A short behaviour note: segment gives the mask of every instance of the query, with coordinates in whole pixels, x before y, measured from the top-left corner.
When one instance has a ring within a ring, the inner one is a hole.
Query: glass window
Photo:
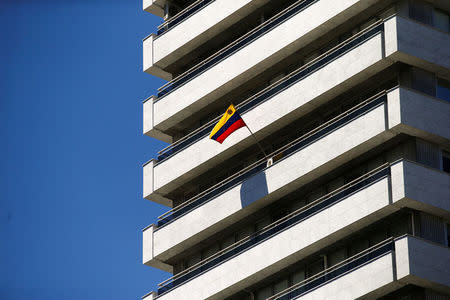
[[[272,296],[272,291],[271,286],[257,290],[259,291],[256,291],[256,300],[264,300]]]
[[[437,98],[439,98],[445,100],[450,101],[450,81],[442,79],[443,78],[438,78],[437,83],[437,89],[436,93]]]
[[[403,216],[395,219],[395,221],[391,226],[389,230],[390,230],[390,235],[394,237],[396,237],[400,236],[404,234],[412,234],[412,219],[410,215],[406,215],[408,216]]]
[[[373,246],[383,241],[387,238],[386,232],[383,230],[379,230],[381,231],[374,232],[369,235],[369,240],[370,246]]]
[[[307,203],[311,203],[311,202],[315,201],[326,194],[325,189],[321,187],[313,191],[309,194],[308,193],[307,199]]]
[[[360,29],[361,31],[369,27],[373,24],[377,22],[377,18],[373,18],[368,21],[364,23],[360,26]]]
[[[415,68],[413,68],[412,71],[412,85],[411,83],[412,88],[429,95],[434,96],[435,94],[435,88],[434,75],[431,73],[421,69]]]
[[[409,12],[410,18],[411,18],[417,21],[430,25],[432,25],[432,12],[433,10],[431,5],[427,3],[423,2],[425,1],[413,0],[415,1],[410,1]]]
[[[283,208],[276,211],[271,214],[272,222],[278,221],[280,219],[286,216],[289,212],[288,213],[287,209]]]
[[[305,271],[306,270],[302,269],[296,272],[292,275],[292,284],[294,285],[305,280]]]
[[[247,227],[243,229],[239,232],[238,231],[238,236],[237,240],[240,241],[240,240],[250,236],[254,233],[253,226],[247,226]]]
[[[288,280],[286,279],[284,280],[283,280],[279,282],[274,285],[274,294],[276,294],[283,291],[284,290],[288,288]]]
[[[319,56],[319,52],[315,52],[311,54],[306,57],[305,58],[304,60],[305,64],[306,64],[312,61]]]
[[[177,263],[174,266],[174,275],[175,275],[184,270],[184,266],[185,268],[183,261],[181,261]]]
[[[450,32],[450,17],[446,12],[439,10],[436,9],[434,15],[434,26],[437,28],[446,32]]]
[[[202,255],[203,259],[205,259],[211,256],[216,253],[220,250],[219,244],[213,244],[213,245],[209,247],[204,250]]]
[[[443,171],[446,172],[450,173],[450,152],[445,152],[444,150],[443,155]]]
[[[331,252],[328,256],[328,260],[327,262],[329,267],[331,267],[343,261],[347,258],[347,253],[346,248],[341,248],[333,252]]]
[[[201,261],[201,254],[199,253],[197,253],[195,254],[189,258],[187,259],[186,264],[186,268],[188,268],[192,266],[193,266]]]
[[[226,238],[222,241],[222,245],[221,249],[224,249],[230,246],[235,243],[235,238],[234,234],[232,235],[231,235]]]
[[[304,199],[294,199],[290,207],[292,212],[293,212],[305,206],[306,204],[306,200]]]
[[[357,240],[352,243],[351,243],[349,251],[350,256],[353,256],[369,248],[369,240],[367,239],[359,239],[361,240]]]
[[[328,192],[331,192],[341,187],[345,184],[345,181],[344,177],[339,177],[329,182],[327,185]]]
[[[264,218],[259,220],[256,224],[256,231],[260,231],[261,230],[267,226],[271,224],[271,220],[270,216],[268,216]]]
[[[308,265],[307,268],[307,274],[308,278],[313,276],[324,270],[324,263],[323,259],[321,259],[317,261]]]
[[[450,247],[450,224],[447,224],[447,246]]]
[[[445,228],[441,218],[440,217],[420,212],[420,236],[425,239],[438,243],[445,244]]]
[[[427,165],[431,167],[439,169],[440,161],[440,152],[438,146],[428,142],[420,140],[417,140],[416,149],[416,161],[419,163]]]

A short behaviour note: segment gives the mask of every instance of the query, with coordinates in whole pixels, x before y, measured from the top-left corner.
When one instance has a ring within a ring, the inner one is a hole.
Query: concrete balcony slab
[[[163,70],[169,65],[180,59],[185,55],[193,51],[206,42],[260,7],[270,0],[235,0],[231,1],[221,0],[215,0],[211,1],[197,1],[200,8],[192,12],[187,16],[183,16],[183,21],[169,20],[162,27],[157,34],[153,34],[143,40],[143,71],[167,80],[172,80],[172,75]],[[150,4],[145,10],[160,15],[164,13],[162,8],[164,5],[163,0],[153,0],[151,4],[148,1],[144,0],[144,4]],[[205,2],[203,6],[201,2]],[[176,15],[173,19],[177,19]]]

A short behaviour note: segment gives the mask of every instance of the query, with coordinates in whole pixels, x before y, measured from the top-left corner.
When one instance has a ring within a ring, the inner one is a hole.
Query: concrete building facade
[[[143,230],[143,263],[173,274],[142,299],[227,299],[231,300],[296,299],[450,299],[450,0],[143,0],[143,9],[164,19],[155,32],[143,40],[143,71],[168,81],[143,103],[143,134],[170,144],[143,166],[143,198],[169,207],[166,212]],[[221,144],[209,139],[209,133],[232,102],[254,135],[245,126],[233,133]],[[255,140],[264,148],[264,155]]]

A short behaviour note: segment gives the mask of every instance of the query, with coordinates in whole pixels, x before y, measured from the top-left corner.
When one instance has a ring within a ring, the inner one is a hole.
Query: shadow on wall
[[[255,201],[267,195],[268,195],[268,189],[266,177],[265,172],[259,172],[259,173],[244,181],[242,184],[240,191],[241,204],[242,208],[246,207]]]

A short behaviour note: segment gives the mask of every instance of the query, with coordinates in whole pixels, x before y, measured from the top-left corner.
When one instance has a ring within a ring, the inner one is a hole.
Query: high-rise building
[[[143,40],[143,70],[169,81],[143,103],[143,134],[171,144],[143,167],[143,198],[168,206],[167,211],[143,231],[143,263],[174,274],[146,295],[144,299],[337,299],[450,299],[450,0],[144,0],[144,9],[164,19],[157,32]],[[209,133],[230,104],[234,104],[247,125],[234,132],[221,144],[209,139]]]

